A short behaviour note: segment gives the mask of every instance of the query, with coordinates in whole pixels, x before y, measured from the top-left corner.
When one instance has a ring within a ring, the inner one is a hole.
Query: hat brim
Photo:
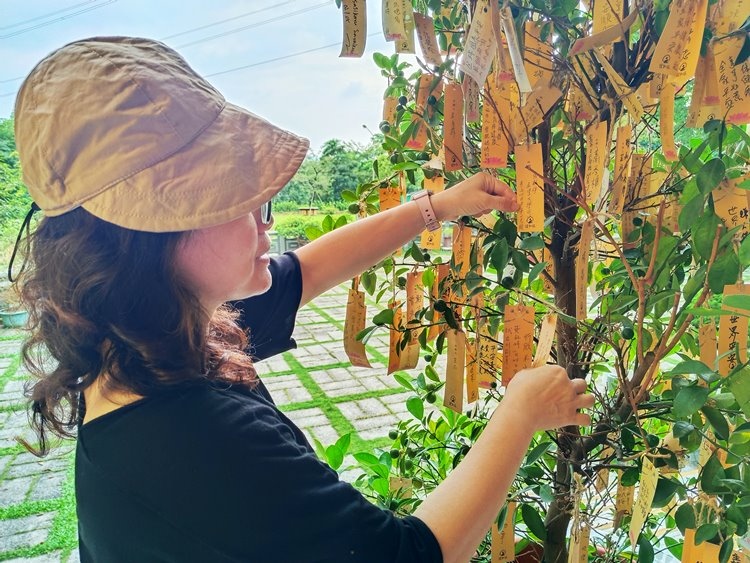
[[[240,107],[227,103],[216,119],[193,140],[169,157],[125,179],[82,203],[82,207],[99,218],[122,227],[140,231],[165,232],[194,230],[230,222],[258,208],[281,190],[298,170],[308,151],[309,141],[282,129]]]

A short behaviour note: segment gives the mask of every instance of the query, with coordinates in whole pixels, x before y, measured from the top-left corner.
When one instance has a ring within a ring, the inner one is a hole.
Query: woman
[[[482,173],[440,193],[357,222],[277,259],[268,258],[272,197],[288,182],[304,158],[308,143],[229,103],[164,44],[138,38],[95,38],[69,44],[41,61],[24,82],[16,103],[16,135],[26,183],[33,199],[45,216],[31,237],[30,262],[20,284],[31,313],[32,336],[23,349],[27,367],[41,378],[32,389],[32,409],[43,453],[48,449],[47,432],[69,436],[77,428],[76,486],[81,560],[115,562],[344,561],[403,562],[468,560],[504,502],[508,488],[535,431],[570,424],[588,424],[589,417],[576,411],[593,404],[583,381],[570,381],[562,368],[550,366],[517,374],[484,432],[459,467],[408,518],[400,519],[372,505],[319,460],[298,428],[278,410],[253,370],[253,361],[289,349],[297,308],[388,255],[434,221],[518,207],[508,186]],[[234,299],[239,313],[223,304]]]

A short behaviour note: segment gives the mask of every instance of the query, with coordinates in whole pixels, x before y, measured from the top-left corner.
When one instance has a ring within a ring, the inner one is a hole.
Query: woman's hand
[[[582,379],[569,379],[565,370],[559,366],[546,365],[538,368],[519,371],[511,380],[507,387],[504,403],[514,409],[514,413],[523,418],[527,427],[533,431],[548,430],[568,425],[586,426],[592,421],[589,415],[578,412],[579,409],[592,407],[594,403],[594,396],[586,393],[586,381]]]
[[[462,216],[479,216],[494,210],[513,212],[519,209],[515,193],[503,182],[482,171],[448,189],[431,196],[431,202],[439,221],[450,221]]]

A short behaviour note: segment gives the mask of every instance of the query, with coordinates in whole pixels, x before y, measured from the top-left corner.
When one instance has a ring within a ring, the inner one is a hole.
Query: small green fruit
[[[386,121],[385,120],[380,122],[379,127],[380,131],[385,134],[389,133],[391,128],[390,124]]]
[[[621,334],[622,337],[627,340],[634,338],[634,332],[633,328],[629,327],[623,327]]]
[[[444,300],[440,299],[439,299],[435,301],[434,306],[434,310],[440,313],[444,313],[447,309],[447,306]]]
[[[388,435],[390,439],[395,440],[397,439],[399,435],[398,431],[394,430],[390,430]]]
[[[404,97],[403,95],[398,98],[398,104],[405,106],[408,102],[408,100],[405,95]]]
[[[435,403],[435,402],[437,398],[435,393],[434,392],[430,392],[425,396],[425,400],[430,404]]]
[[[390,450],[389,454],[392,459],[396,459],[399,458],[401,453],[399,449],[395,449],[395,448]]]
[[[437,99],[434,95],[430,95],[427,100],[427,103],[432,106],[433,106],[437,103]]]
[[[634,217],[632,221],[634,226],[638,227],[642,225],[643,223],[643,219],[639,217]]]
[[[395,153],[390,156],[390,160],[391,164],[396,164],[398,163],[400,159],[400,155],[397,153]]]
[[[514,278],[511,276],[506,276],[502,278],[501,282],[501,286],[506,289],[510,289],[513,288],[514,284]]]
[[[359,204],[357,203],[351,203],[348,207],[348,209],[349,213],[354,214],[358,214],[360,210]]]
[[[412,461],[413,460],[407,459],[404,462],[404,469],[408,471],[412,469],[414,465]]]

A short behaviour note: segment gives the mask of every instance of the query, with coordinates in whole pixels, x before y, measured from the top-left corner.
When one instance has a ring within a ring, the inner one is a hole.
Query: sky
[[[361,59],[339,58],[343,16],[332,0],[0,0],[0,117],[10,116],[17,91],[23,78],[45,54],[71,41],[98,35],[132,35],[162,40],[181,54],[197,72],[203,75],[223,93],[227,100],[246,108],[278,125],[310,139],[312,150],[318,151],[324,142],[333,138],[365,144],[378,129],[382,113],[382,96],[387,84],[372,60],[373,52],[393,53],[393,44],[385,42],[382,33],[379,2],[368,2],[368,35],[365,53]]]

